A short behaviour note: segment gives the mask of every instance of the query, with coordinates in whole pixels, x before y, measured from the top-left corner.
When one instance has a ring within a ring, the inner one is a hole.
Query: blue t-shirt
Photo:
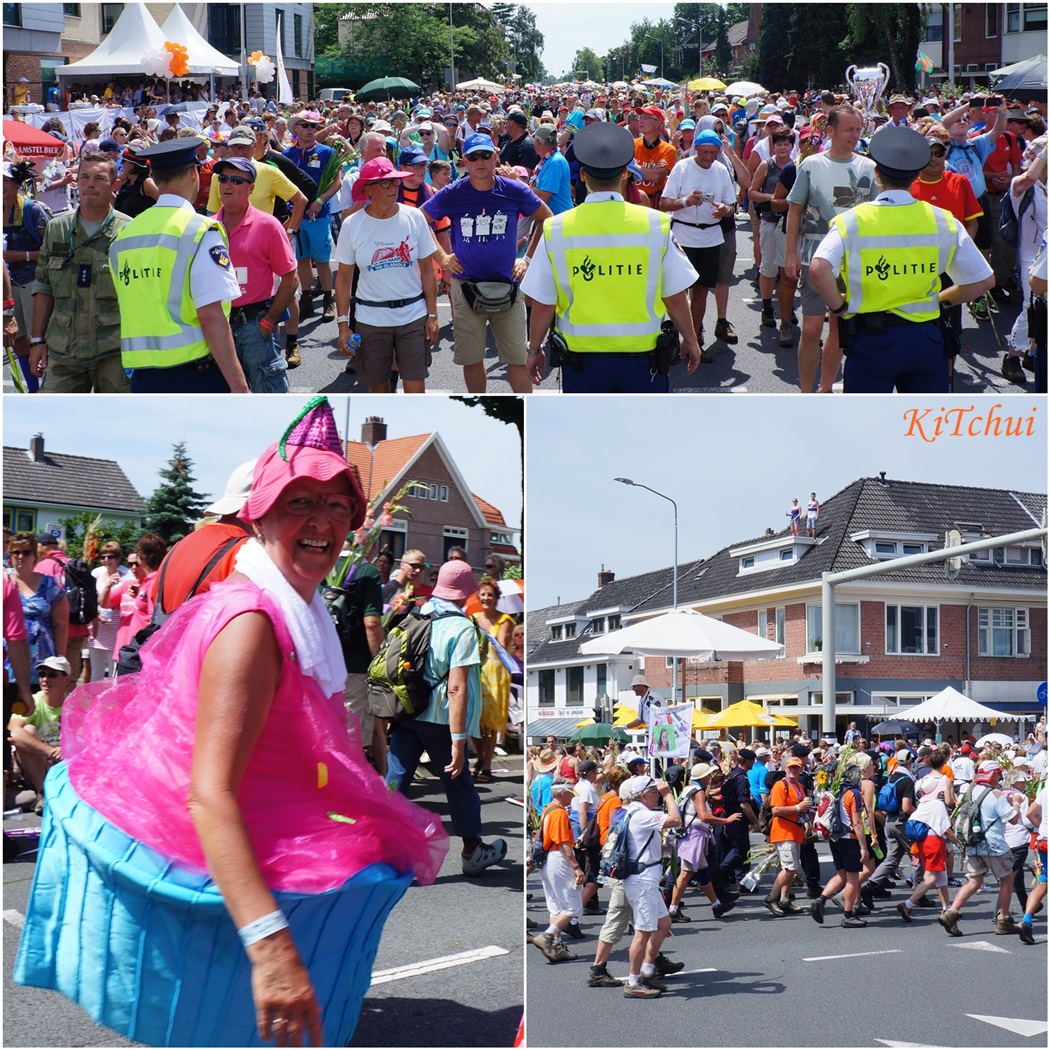
[[[995,145],[988,134],[981,134],[961,144],[951,141],[948,147],[947,160],[952,170],[968,178],[976,197],[980,198],[986,191],[986,183],[983,168],[984,162],[995,149]]]
[[[459,278],[473,280],[501,279],[509,281],[517,253],[518,213],[530,216],[544,204],[530,188],[514,179],[496,176],[494,189],[478,192],[467,177],[442,188],[421,209],[432,219],[451,218],[451,246],[464,271]]]
[[[568,162],[560,152],[555,152],[544,159],[537,172],[535,188],[552,194],[547,203],[553,214],[559,214],[571,209],[573,205],[570,189],[571,175]]]
[[[322,173],[334,151],[330,147],[317,143],[311,150],[304,152],[296,145],[284,151],[284,155],[290,159],[319,186]],[[330,213],[330,202],[325,202],[322,206],[317,218],[328,217]]]

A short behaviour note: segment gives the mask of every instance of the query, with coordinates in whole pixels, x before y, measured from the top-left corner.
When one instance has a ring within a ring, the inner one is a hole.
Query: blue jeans
[[[448,800],[453,834],[461,838],[472,838],[480,835],[481,825],[480,815],[481,807],[480,799],[466,763],[460,774],[454,778],[443,768],[451,762],[451,739],[449,727],[413,719],[405,719],[398,722],[392,733],[387,759],[388,769],[386,780],[390,787],[407,795],[422,752],[427,751],[435,770],[439,775]]]
[[[277,344],[274,333],[264,334],[255,319],[232,327],[237,355],[251,390],[256,393],[287,393],[289,389],[287,374],[287,363]]]
[[[562,369],[562,388],[565,393],[667,393],[669,389],[669,377],[652,374],[648,354],[588,353],[583,355],[582,370],[575,373],[567,363]]]

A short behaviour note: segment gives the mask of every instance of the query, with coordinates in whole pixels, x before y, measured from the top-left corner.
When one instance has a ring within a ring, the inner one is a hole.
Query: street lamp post
[[[617,477],[615,481],[629,486],[640,487],[670,502],[674,509],[674,555],[673,578],[673,609],[677,611],[678,605],[678,514],[677,503],[671,497],[648,486],[623,477]],[[678,667],[677,658],[673,660],[672,703],[674,703],[677,693],[677,676]]]

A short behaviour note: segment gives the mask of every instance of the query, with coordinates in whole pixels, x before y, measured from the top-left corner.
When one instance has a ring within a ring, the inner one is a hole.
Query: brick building
[[[398,557],[407,549],[420,549],[432,565],[445,561],[450,547],[462,546],[471,565],[479,570],[488,554],[497,553],[509,563],[520,563],[521,557],[517,546],[518,530],[507,525],[500,510],[470,490],[438,432],[388,439],[387,426],[381,418],[372,416],[363,423],[360,442],[346,441],[346,455],[370,503],[378,498],[381,503],[392,498],[409,481],[418,481],[427,486],[407,494],[402,503],[410,510],[411,518],[400,518],[382,532],[382,543]]]
[[[816,537],[771,531],[679,567],[678,603],[785,645],[784,658],[764,661],[679,661],[679,694],[714,712],[745,698],[797,719],[804,730],[819,731],[822,693],[821,575],[943,548],[946,531],[957,529],[965,542],[1038,528],[1046,507],[1046,495],[892,480],[882,477],[860,479],[822,503]],[[837,586],[836,602],[836,718],[840,733],[851,720],[875,722],[923,701],[950,684],[1007,717],[1038,712],[1037,688],[1047,678],[1047,568],[1041,546],[1034,542],[970,554],[954,579],[947,579],[943,563],[907,568]],[[584,657],[579,644],[622,623],[664,613],[671,607],[672,571],[667,568],[618,582],[603,572],[597,590],[581,602],[530,612],[527,693],[530,719],[590,717],[600,693],[616,699],[640,668],[658,693],[670,695],[673,661],[634,656]]]

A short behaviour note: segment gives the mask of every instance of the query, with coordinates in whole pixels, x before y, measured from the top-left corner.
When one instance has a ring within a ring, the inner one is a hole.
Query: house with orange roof
[[[442,564],[452,546],[464,548],[470,565],[479,570],[490,553],[498,554],[508,563],[520,563],[519,529],[507,524],[501,510],[471,490],[438,432],[401,437],[388,438],[387,425],[380,417],[370,416],[363,422],[360,441],[346,441],[346,458],[370,504],[378,498],[380,505],[393,497],[409,481],[420,482],[422,486],[406,494],[402,502],[412,516],[400,516],[381,532],[381,543],[399,559],[405,550],[420,549],[430,564]]]

